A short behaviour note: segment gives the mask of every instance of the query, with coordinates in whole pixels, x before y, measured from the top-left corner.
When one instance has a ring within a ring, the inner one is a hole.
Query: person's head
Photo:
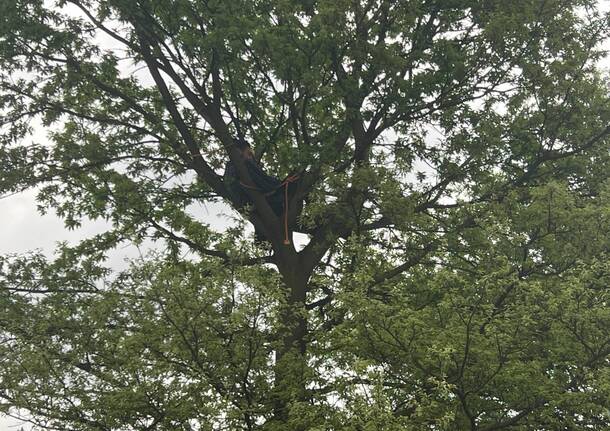
[[[242,139],[235,139],[235,144],[240,153],[244,159],[249,160],[255,159],[254,158],[254,154],[252,149],[249,143],[246,141]]]

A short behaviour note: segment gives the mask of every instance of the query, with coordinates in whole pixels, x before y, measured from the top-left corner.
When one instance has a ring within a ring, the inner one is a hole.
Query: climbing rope
[[[288,221],[289,206],[288,191],[289,184],[296,181],[300,177],[297,175],[291,175],[284,180],[282,184],[284,187],[284,236],[285,234],[284,241],[284,245],[290,245],[291,243],[289,236]]]

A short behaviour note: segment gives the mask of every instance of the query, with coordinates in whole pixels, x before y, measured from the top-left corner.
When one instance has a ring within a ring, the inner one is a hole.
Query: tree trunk
[[[307,285],[310,274],[304,273],[297,259],[291,259],[292,262],[278,265],[281,274],[286,288],[286,300],[280,312],[281,323],[280,332],[280,344],[276,351],[275,358],[274,423],[283,424],[288,423],[290,408],[294,402],[303,402],[307,401],[306,390],[307,378],[306,349],[307,317],[305,305],[306,299]],[[304,429],[294,425],[291,429]]]

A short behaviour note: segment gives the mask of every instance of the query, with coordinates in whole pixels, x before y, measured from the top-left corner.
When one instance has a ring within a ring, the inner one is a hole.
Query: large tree
[[[71,246],[63,244],[51,260],[38,253],[0,259],[0,408],[26,416],[42,429],[83,430],[256,430],[610,430],[610,312],[608,308],[610,271],[610,91],[598,66],[610,21],[593,0],[17,0],[0,2],[0,193],[9,194],[36,187],[41,211],[53,210],[72,228],[89,219],[106,219],[109,231]],[[288,206],[288,244],[282,223],[259,191],[248,188],[252,205],[238,207],[222,177],[223,164],[232,160],[244,185],[251,180],[234,144],[235,138],[250,141],[261,164],[275,176],[302,172]],[[109,269],[104,256],[117,246],[154,239],[156,251],[119,272]],[[236,209],[225,230],[214,230],[199,207],[211,203]]]

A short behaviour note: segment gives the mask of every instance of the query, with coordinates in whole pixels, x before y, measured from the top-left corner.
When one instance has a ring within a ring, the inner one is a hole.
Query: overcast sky
[[[42,216],[36,209],[36,191],[28,191],[20,194],[0,199],[0,254],[15,253],[22,253],[37,249],[42,250],[47,256],[51,256],[55,247],[58,242],[65,241],[74,244],[83,239],[104,231],[106,224],[102,221],[93,221],[85,222],[81,228],[74,230],[65,229],[63,222],[52,212]],[[226,223],[228,208],[218,205],[213,205],[199,208],[198,213],[215,228],[222,228]],[[123,268],[125,258],[138,257],[141,251],[133,247],[127,246],[112,253],[109,262],[115,268]],[[23,424],[9,418],[0,418],[0,431],[17,431]],[[601,0],[600,3],[605,10],[610,9],[610,0]],[[610,58],[606,58],[602,65],[606,70],[610,69]],[[610,42],[606,45],[610,50]]]

